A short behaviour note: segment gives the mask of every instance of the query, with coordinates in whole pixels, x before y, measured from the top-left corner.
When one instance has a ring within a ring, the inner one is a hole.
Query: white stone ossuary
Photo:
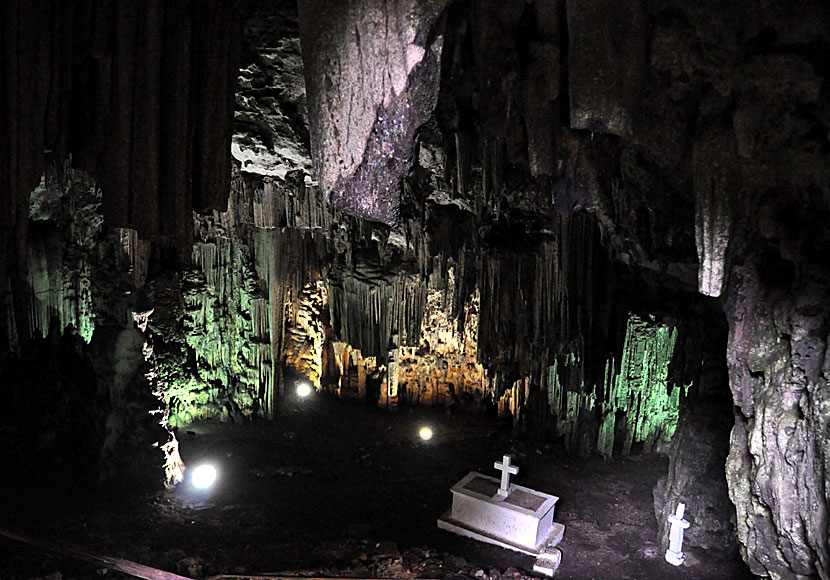
[[[511,466],[507,455],[503,462],[496,467],[503,472],[502,480],[475,472],[470,472],[450,489],[453,497],[452,506],[438,521],[438,527],[458,534],[530,555],[537,556],[560,541],[564,532],[564,525],[552,522],[558,497],[540,492],[529,488],[509,483],[509,473],[517,473],[517,468]]]

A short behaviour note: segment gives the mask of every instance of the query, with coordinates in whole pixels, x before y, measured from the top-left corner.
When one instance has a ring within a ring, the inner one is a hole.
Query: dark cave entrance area
[[[438,530],[436,520],[451,504],[449,488],[471,469],[493,474],[493,461],[510,452],[521,469],[515,482],[560,496],[554,520],[566,525],[562,565],[555,577],[574,580],[592,578],[738,579],[752,577],[736,555],[714,549],[684,548],[690,565],[675,569],[664,561],[665,546],[658,543],[651,489],[670,464],[665,456],[651,454],[605,459],[567,457],[510,437],[510,425],[492,419],[428,408],[402,408],[394,414],[354,401],[340,401],[319,393],[306,399],[286,394],[275,421],[228,422],[208,421],[196,423],[178,433],[183,460],[190,467],[207,460],[216,465],[221,476],[210,492],[198,492],[186,483],[167,492],[137,492],[126,486],[102,491],[49,477],[48,471],[8,487],[1,500],[4,524],[39,537],[81,544],[88,551],[120,557],[192,577],[275,573],[358,578],[445,578],[455,574],[490,579],[526,575],[533,565],[533,558]],[[0,576],[11,580],[50,577],[83,579],[101,577],[94,566],[0,538]],[[426,424],[435,431],[432,441],[419,440],[418,429]],[[111,571],[106,577],[127,578]]]

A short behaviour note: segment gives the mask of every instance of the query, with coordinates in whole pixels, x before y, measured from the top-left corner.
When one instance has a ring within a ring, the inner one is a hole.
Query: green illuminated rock
[[[652,316],[646,319],[630,313],[627,322],[625,340],[619,363],[614,356],[606,360],[604,379],[600,385],[586,385],[584,380],[574,381],[578,374],[566,372],[566,369],[581,369],[580,360],[572,353],[548,368],[546,390],[551,411],[557,418],[557,434],[564,437],[567,448],[577,451],[585,447],[585,438],[596,442],[594,449],[602,456],[609,457],[616,451],[623,455],[629,454],[635,445],[645,452],[666,453],[677,424],[681,388],[669,383],[668,372],[678,332],[673,327],[656,322]],[[598,421],[586,421],[589,416],[597,417]],[[570,378],[570,383],[562,384],[566,377]]]
[[[645,451],[666,452],[677,422],[679,389],[667,382],[668,366],[671,360],[677,334],[675,329],[636,316],[630,314],[619,374],[608,397],[616,409],[625,411],[626,421],[622,428],[625,435],[621,450],[622,455],[630,453],[633,442],[643,443]]]
[[[17,321],[19,335],[47,337],[54,319],[60,330],[69,328],[78,333],[87,343],[91,340],[95,325],[92,272],[99,253],[96,246],[107,243],[101,236],[102,218],[100,214],[101,194],[100,188],[91,176],[66,164],[62,167],[50,166],[42,177],[40,183],[31,193],[29,211],[32,230],[26,245],[28,270],[27,282],[30,293],[29,319]]]

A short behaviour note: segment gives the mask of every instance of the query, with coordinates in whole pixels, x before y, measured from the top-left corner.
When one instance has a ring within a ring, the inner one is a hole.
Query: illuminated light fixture
[[[297,384],[296,393],[299,397],[304,398],[310,395],[312,391],[311,386],[306,382],[301,382]]]
[[[433,432],[431,428],[426,426],[420,428],[419,432],[419,436],[422,440],[427,441],[433,438]]]
[[[217,472],[214,466],[207,464],[201,464],[192,471],[191,478],[191,482],[194,487],[198,489],[207,489],[214,483],[217,477]]]

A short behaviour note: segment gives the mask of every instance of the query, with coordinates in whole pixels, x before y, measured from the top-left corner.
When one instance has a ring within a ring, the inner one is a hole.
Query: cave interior
[[[824,0],[698,0],[297,0],[140,0],[9,0],[0,4],[0,436],[0,576],[9,580],[135,577],[60,549],[66,543],[190,578],[278,576],[519,580],[532,575],[532,558],[437,530],[453,482],[510,454],[521,470],[515,481],[560,496],[555,520],[566,524],[559,578],[830,579],[830,319],[830,14]],[[667,565],[668,516],[686,504],[685,565]],[[214,460],[220,476],[214,489],[196,492],[190,479],[200,459]]]

